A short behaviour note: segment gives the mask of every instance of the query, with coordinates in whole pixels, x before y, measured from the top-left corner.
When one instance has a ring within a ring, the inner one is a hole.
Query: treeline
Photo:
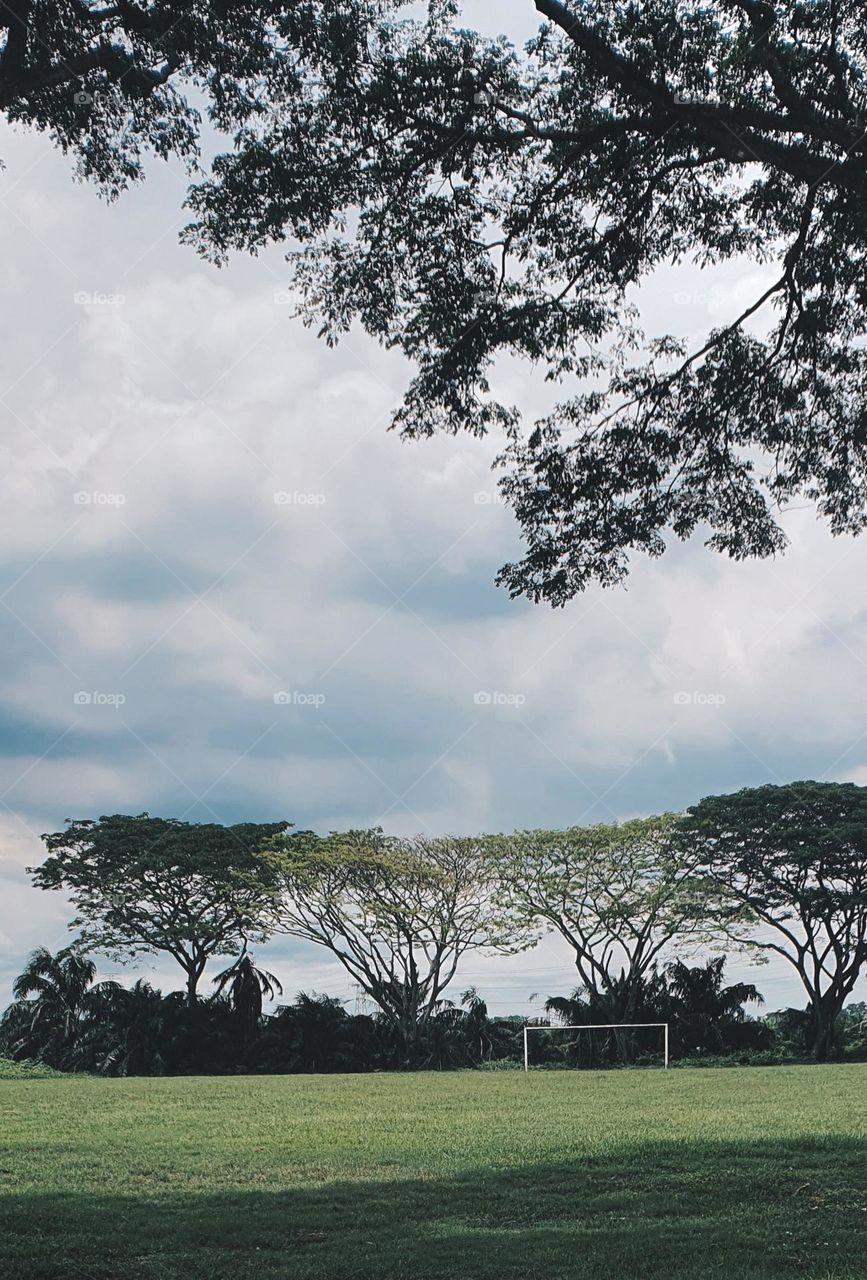
[[[44,836],[48,857],[31,872],[36,886],[65,892],[76,906],[77,953],[104,953],[119,961],[157,954],[172,956],[184,973],[184,997],[151,995],[163,1011],[185,1006],[177,1021],[215,1015],[219,1005],[199,993],[206,965],[217,957],[237,957],[218,994],[231,1005],[233,984],[262,987],[248,949],[279,934],[327,948],[378,1010],[372,1024],[385,1041],[373,1059],[402,1067],[434,1062],[439,1051],[430,1047],[450,1019],[462,1026],[469,1009],[446,1002],[462,958],[474,950],[509,954],[532,948],[545,934],[558,933],[573,953],[580,1002],[592,1015],[583,1021],[636,1022],[650,1002],[658,1011],[672,995],[651,996],[656,983],[670,987],[673,963],[732,948],[787,960],[804,988],[803,1039],[819,1062],[835,1052],[841,1015],[867,962],[867,787],[802,781],[705,798],[682,815],[668,814],[614,824],[469,837],[397,838],[376,830],[317,835],[282,822],[229,826],[125,815],[71,821],[64,830]]]
[[[281,983],[246,954],[215,980],[215,993],[189,1001],[183,992],[165,995],[143,980],[127,989],[112,981],[97,982],[95,962],[69,948],[53,955],[46,950],[35,951],[15,985],[16,999],[0,1021],[0,1057],[39,1063],[58,1070],[118,1076],[143,1075],[364,1072],[401,1069],[519,1068],[523,1063],[523,1017],[490,1018],[484,999],[473,989],[463,993],[458,1004],[442,1000],[415,1041],[410,1055],[391,1021],[382,1014],[351,1014],[338,999],[301,993],[271,1014],[263,1014],[263,999],[282,996]],[[636,1012],[641,1021],[669,1023],[671,1061],[765,1063],[803,1060],[810,1051],[810,1019],[803,1010],[785,1010],[760,1019],[749,1016],[745,1006],[762,1004],[761,994],[751,984],[724,984],[725,958],[721,957],[692,967],[676,960],[663,974],[654,970],[643,986]],[[608,1022],[612,1007],[580,990],[546,1002],[546,1017],[531,1024],[552,1029],[531,1035],[532,1065],[593,1068],[662,1062],[660,1030],[573,1032],[558,1029],[571,1023]],[[831,1050],[835,1057],[867,1059],[867,1004],[852,1004],[836,1020]]]

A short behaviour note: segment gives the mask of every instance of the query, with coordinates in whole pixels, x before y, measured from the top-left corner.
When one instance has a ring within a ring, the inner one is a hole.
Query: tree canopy
[[[680,839],[722,890],[720,918],[742,919],[745,908],[748,921],[763,927],[748,937],[750,947],[782,956],[794,967],[808,995],[813,1029],[813,1052],[818,1059],[826,1057],[835,1021],[867,962],[867,789],[853,784],[798,782],[782,786],[769,785],[724,796],[710,796],[689,809],[680,829]]]
[[[387,836],[379,829],[320,837],[302,832],[277,841],[274,859],[284,892],[279,923],[285,933],[325,946],[389,1020],[409,1053],[416,1037],[432,1016],[462,957],[472,948],[517,949],[523,939],[520,931],[507,932],[493,902],[493,885],[477,841],[469,838],[405,839]]]
[[[268,914],[277,890],[271,867],[259,855],[264,841],[286,830],[287,823],[198,824],[143,815],[116,815],[69,822],[65,830],[43,836],[49,854],[39,867],[29,869],[36,887],[67,891],[78,913],[69,927],[81,930],[81,943],[123,960],[144,953],[166,952],[176,960],[186,975],[188,996],[192,1001],[208,960],[214,956],[240,954],[247,943],[268,935]]]
[[[0,5],[0,109],[11,121],[47,132],[57,145],[74,156],[78,175],[93,180],[110,197],[144,174],[145,156],[178,157],[192,173],[198,166],[203,104],[211,126],[230,132],[239,116],[265,95],[275,102],[291,74],[293,36],[298,40],[309,5],[187,0],[123,0],[116,2],[21,0]]]
[[[165,3],[9,4],[0,9],[0,106],[11,118],[49,130],[108,191],[139,175],[144,149],[196,161],[202,100],[212,126],[232,141],[189,195],[194,218],[186,237],[210,258],[286,241],[301,315],[332,343],[354,323],[410,359],[415,371],[393,425],[411,438],[442,431],[505,432],[502,488],[521,525],[526,553],[498,575],[508,591],[560,605],[591,582],[620,582],[635,552],[661,555],[668,539],[703,531],[711,547],[736,558],[772,555],[786,544],[778,513],[793,501],[811,503],[835,533],[862,531],[867,511],[867,420],[865,414],[867,40],[860,3],[820,0],[773,7],[767,0],[526,1],[545,23],[526,49],[462,26],[457,0],[429,0],[425,14],[399,0],[325,0],[317,4]],[[636,288],[662,266],[684,262],[708,266],[745,259],[768,270],[750,303],[691,345],[666,333],[643,334],[634,305]],[[495,366],[502,356],[538,364],[565,395],[526,430],[516,407],[497,396]]]
[[[673,837],[677,822],[675,814],[557,831],[528,831],[487,838],[487,847],[504,912],[517,919],[557,931],[572,949],[578,973],[590,1003],[606,1002],[608,1021],[632,1021],[646,981],[665,954],[679,944],[695,942],[705,933],[706,917],[702,884],[693,875],[693,859],[678,852]]]

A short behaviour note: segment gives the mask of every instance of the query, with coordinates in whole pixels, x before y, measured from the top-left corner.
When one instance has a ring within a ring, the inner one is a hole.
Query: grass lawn
[[[821,1280],[863,1280],[867,1271],[867,1065],[821,1067],[574,1073],[468,1073],[359,1076],[101,1080],[88,1078],[0,1080],[0,1274],[12,1280],[394,1280],[512,1280],[597,1277],[708,1280],[803,1276]]]

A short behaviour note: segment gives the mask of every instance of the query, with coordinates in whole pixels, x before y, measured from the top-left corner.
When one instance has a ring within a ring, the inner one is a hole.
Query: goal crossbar
[[[524,1049],[524,1071],[529,1072],[529,1044],[528,1033],[535,1031],[606,1030],[617,1030],[647,1028],[660,1028],[664,1030],[664,1067],[668,1070],[669,1062],[669,1024],[665,1022],[654,1023],[584,1024],[563,1026],[525,1025],[523,1029]]]

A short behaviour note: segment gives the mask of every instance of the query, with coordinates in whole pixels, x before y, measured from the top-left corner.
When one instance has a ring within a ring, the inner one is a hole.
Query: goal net
[[[663,1068],[667,1069],[669,1065],[669,1027],[667,1022],[659,1023],[578,1024],[574,1025],[525,1025],[523,1029],[524,1055],[524,1072],[530,1071],[530,1036],[539,1033],[547,1034],[569,1032],[600,1033],[609,1039],[621,1040],[631,1032],[656,1030],[659,1037],[658,1043],[661,1051]]]

